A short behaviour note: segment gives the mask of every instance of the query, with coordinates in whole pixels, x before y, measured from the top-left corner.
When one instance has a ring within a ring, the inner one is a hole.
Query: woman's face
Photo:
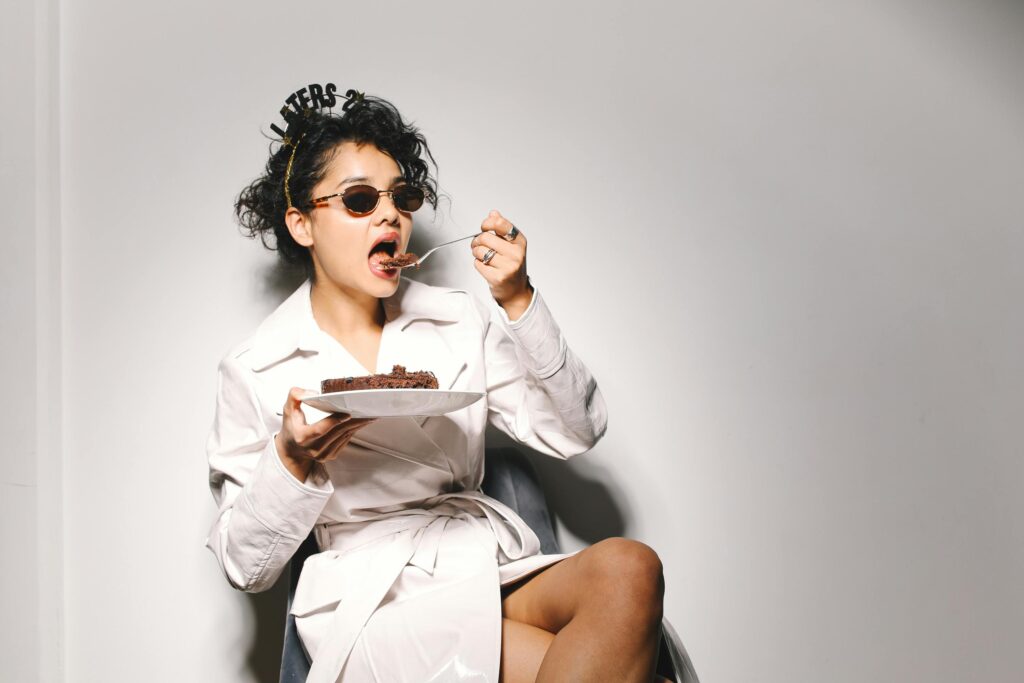
[[[310,249],[318,281],[324,277],[337,287],[355,295],[363,293],[379,298],[388,297],[396,291],[401,269],[380,270],[377,265],[380,253],[371,259],[371,253],[380,250],[379,244],[395,243],[390,255],[405,252],[412,232],[412,217],[410,213],[397,210],[390,194],[382,194],[373,212],[359,217],[346,208],[339,197],[330,198],[325,205],[310,209],[306,241],[299,241]],[[371,185],[379,190],[392,189],[405,181],[396,161],[372,144],[358,145],[347,140],[339,145],[323,179],[314,189],[312,197],[316,198],[342,192],[352,185]]]

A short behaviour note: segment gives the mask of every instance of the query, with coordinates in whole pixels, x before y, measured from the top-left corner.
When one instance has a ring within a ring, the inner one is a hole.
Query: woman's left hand
[[[517,320],[529,305],[532,299],[533,287],[529,284],[526,268],[526,258],[527,242],[524,234],[517,229],[495,209],[481,222],[481,234],[471,241],[475,267],[488,282],[492,296],[508,315],[510,320]],[[514,239],[507,239],[511,233]]]

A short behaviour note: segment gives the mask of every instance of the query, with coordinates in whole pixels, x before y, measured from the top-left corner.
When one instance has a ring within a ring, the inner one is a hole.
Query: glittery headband
[[[284,192],[289,209],[293,206],[289,185],[292,168],[297,149],[308,127],[310,118],[315,110],[327,108],[332,110],[337,102],[337,86],[331,82],[323,85],[311,84],[293,93],[285,100],[285,106],[279,111],[286,124],[285,131],[273,123],[269,128],[282,137],[281,143],[285,146],[291,146],[291,151],[286,169],[284,181]],[[364,93],[350,89],[345,94],[345,101],[341,108],[345,113],[354,105],[364,101]]]

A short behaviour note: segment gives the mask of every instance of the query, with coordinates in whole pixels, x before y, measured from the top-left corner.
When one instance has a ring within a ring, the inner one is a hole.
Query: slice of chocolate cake
[[[438,382],[436,377],[432,372],[426,371],[407,372],[404,366],[394,364],[392,373],[327,379],[321,381],[321,390],[322,394],[344,391],[371,389],[398,388],[415,388],[438,389]]]

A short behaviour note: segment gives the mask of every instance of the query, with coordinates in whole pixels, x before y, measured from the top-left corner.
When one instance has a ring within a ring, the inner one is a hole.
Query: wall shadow
[[[288,583],[288,573],[287,568],[271,589],[261,593],[243,595],[253,615],[254,631],[246,661],[252,679],[260,683],[279,683],[281,659],[285,630]],[[300,268],[286,265],[278,257],[258,270],[256,280],[259,298],[270,303],[270,311],[292,294],[305,278],[305,272]]]
[[[280,676],[281,657],[284,640],[287,598],[288,576],[286,570],[272,588],[262,593],[252,594],[245,594],[246,600],[253,613],[255,628],[250,649],[245,659],[253,680],[259,683],[278,683]]]
[[[258,288],[258,294],[262,300],[272,301],[274,308],[296,290],[306,278],[305,273],[301,268],[284,264],[280,258],[276,258],[259,269],[257,276]]]
[[[564,461],[535,451],[517,442],[489,424],[485,435],[487,447],[510,447],[523,452],[536,470],[552,517],[559,520],[573,535],[589,544],[611,537],[626,535],[628,527],[628,513],[621,501],[624,499],[608,471],[588,460],[586,454]]]

